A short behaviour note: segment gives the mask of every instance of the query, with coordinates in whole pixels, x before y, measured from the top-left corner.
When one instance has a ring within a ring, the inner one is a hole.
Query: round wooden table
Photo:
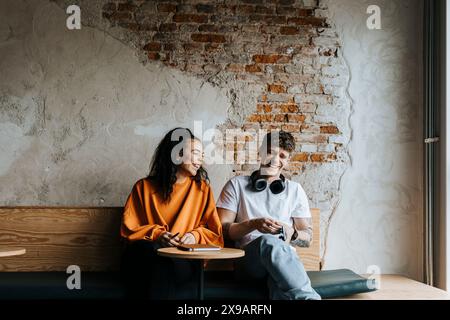
[[[22,255],[26,253],[26,249],[22,248],[6,247],[0,247],[0,257],[9,257],[13,256]]]
[[[162,248],[158,249],[158,255],[165,257],[172,258],[183,259],[198,260],[199,269],[198,290],[198,296],[199,300],[203,300],[204,296],[203,292],[204,290],[204,260],[227,259],[233,259],[243,257],[246,252],[240,249],[230,248],[222,248],[217,251],[184,251],[174,247],[169,247],[167,248]]]

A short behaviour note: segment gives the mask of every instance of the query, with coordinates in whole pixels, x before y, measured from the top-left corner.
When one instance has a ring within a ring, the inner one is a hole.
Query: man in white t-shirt
[[[245,257],[238,261],[236,271],[242,276],[259,279],[267,277],[271,299],[321,299],[313,288],[302,263],[292,245],[309,246],[312,236],[311,215],[307,197],[301,185],[287,179],[281,174],[283,169],[287,166],[292,152],[295,148],[295,140],[290,133],[281,131],[267,134],[260,149],[261,164],[260,169],[249,176],[237,176],[228,181],[222,191],[217,203],[218,212],[222,223],[225,237],[236,242],[236,246],[245,250]]]

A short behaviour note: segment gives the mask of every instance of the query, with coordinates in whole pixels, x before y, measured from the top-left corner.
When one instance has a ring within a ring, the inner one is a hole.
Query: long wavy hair
[[[171,157],[173,148],[183,142],[183,139],[187,137],[192,140],[200,140],[194,136],[190,130],[186,128],[174,128],[167,133],[158,145],[153,156],[150,166],[150,171],[147,179],[153,182],[157,191],[161,196],[164,202],[170,201],[170,197],[173,190],[173,186],[177,180],[176,173],[181,165],[178,165],[173,162]],[[193,179],[200,185],[202,180],[209,182],[209,178],[206,170],[201,166]],[[174,136],[173,135],[176,130],[180,130]],[[182,156],[182,149],[178,155]],[[174,140],[173,141],[174,137],[178,139]],[[181,135],[177,134],[181,132]]]

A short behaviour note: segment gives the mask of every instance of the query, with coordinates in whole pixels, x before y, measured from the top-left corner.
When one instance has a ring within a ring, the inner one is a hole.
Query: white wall
[[[360,273],[365,273],[370,265],[378,265],[382,273],[400,273],[419,279],[421,275],[421,258],[422,172],[421,129],[420,116],[422,101],[420,74],[421,62],[421,13],[419,1],[403,0],[391,1],[329,0],[330,16],[342,38],[344,56],[350,68],[351,78],[348,92],[353,100],[353,113],[350,119],[352,138],[349,148],[352,164],[342,178],[340,202],[331,220],[324,259],[326,269],[349,267]],[[366,25],[366,8],[372,4],[380,5],[382,18],[382,30],[369,31]]]

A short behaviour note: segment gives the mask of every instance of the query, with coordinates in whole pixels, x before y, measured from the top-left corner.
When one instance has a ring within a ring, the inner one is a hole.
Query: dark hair
[[[164,202],[169,202],[171,194],[173,190],[173,186],[176,181],[176,174],[180,165],[175,164],[171,159],[172,151],[178,144],[182,142],[184,137],[194,140],[201,141],[194,136],[190,130],[186,128],[175,128],[168,132],[161,141],[157,147],[153,156],[150,166],[150,171],[147,178],[153,182],[157,191],[161,196]],[[208,174],[204,168],[200,167],[196,175],[193,179],[200,185],[202,180],[209,182]],[[180,156],[182,156],[182,150],[180,150]],[[176,132],[176,135],[172,136]]]
[[[271,145],[272,135],[274,135],[274,138],[276,142],[276,140],[278,135],[278,146],[282,149],[287,151],[291,154],[295,149],[295,140],[291,133],[284,131],[277,131],[275,132],[270,132],[264,137],[262,147],[267,146],[267,150],[271,150]]]

